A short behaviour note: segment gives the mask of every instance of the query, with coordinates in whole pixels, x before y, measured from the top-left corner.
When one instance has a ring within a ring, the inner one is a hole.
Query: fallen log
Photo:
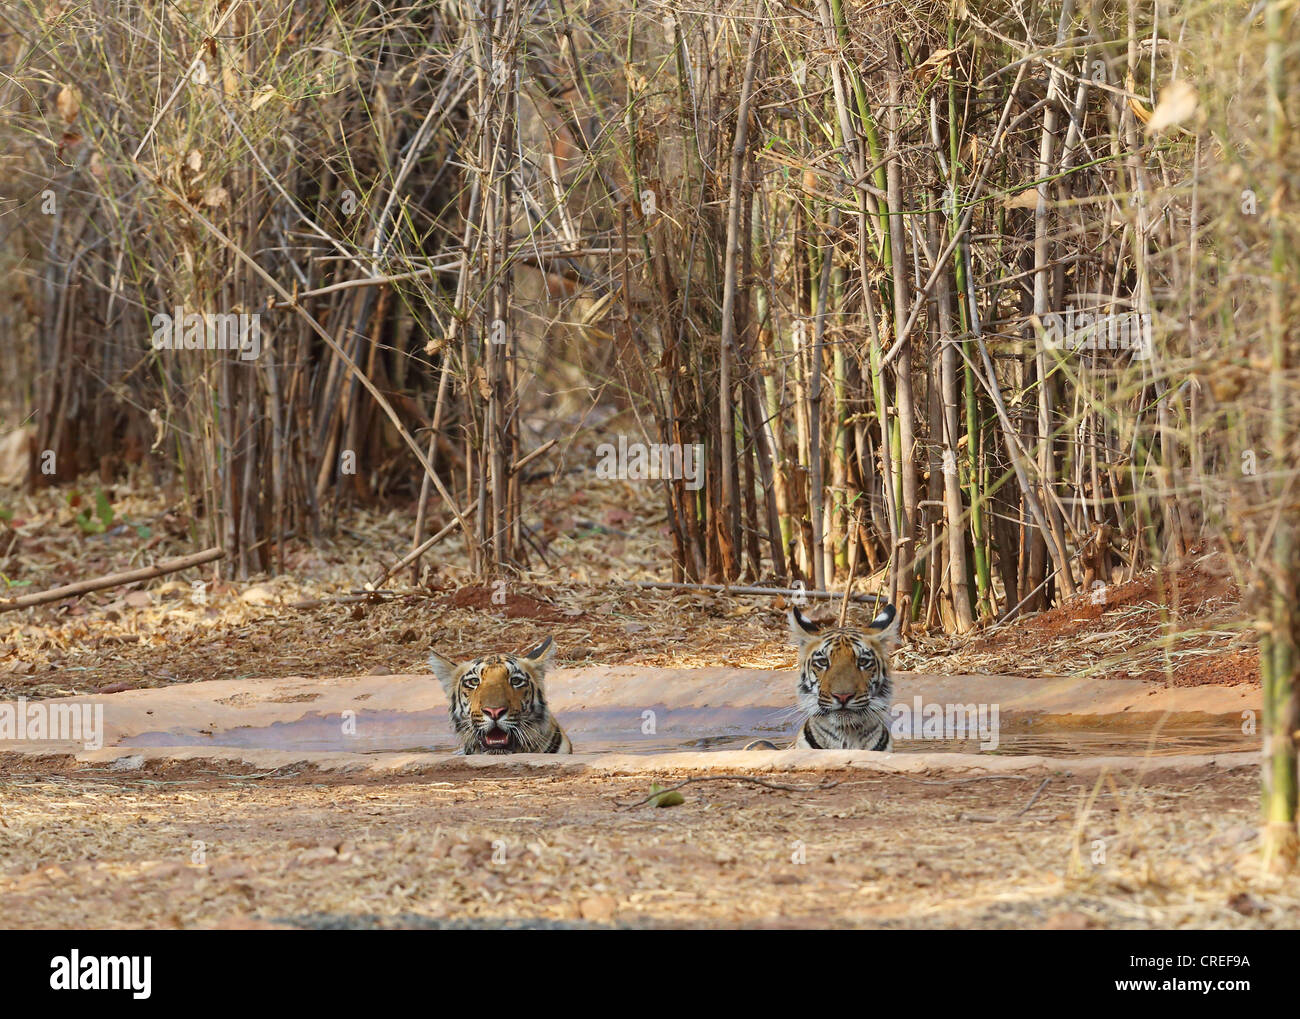
[[[197,553],[160,562],[153,566],[78,582],[49,590],[12,599],[0,599],[0,612],[25,608],[95,591],[153,578],[207,563],[222,558],[225,554],[223,549],[214,547]]]
[[[712,592],[730,595],[747,596],[802,596],[814,599],[829,599],[844,598],[846,593],[820,590],[805,590],[793,588],[781,588],[692,583],[678,583],[638,581],[631,585],[641,589]],[[851,593],[849,600],[856,602],[882,602],[887,600],[884,594],[864,593]]]

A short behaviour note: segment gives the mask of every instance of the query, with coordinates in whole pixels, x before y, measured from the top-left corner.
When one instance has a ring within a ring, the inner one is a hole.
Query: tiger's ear
[[[547,636],[542,642],[521,656],[526,664],[533,668],[539,676],[544,674],[553,659],[556,649],[551,637]]]
[[[456,674],[459,667],[454,663],[434,651],[430,653],[428,661],[431,670],[442,686],[448,699],[452,698],[455,687]]]
[[[788,616],[790,638],[797,645],[802,645],[819,634],[821,630],[821,625],[813,622],[803,615],[797,607],[792,606]]]
[[[869,630],[879,639],[887,652],[892,652],[897,648],[900,642],[900,632],[901,620],[892,604],[886,604],[868,626]]]

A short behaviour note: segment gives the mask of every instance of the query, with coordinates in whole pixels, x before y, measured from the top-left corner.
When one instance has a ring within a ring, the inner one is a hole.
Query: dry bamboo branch
[[[456,527],[457,523],[453,521],[445,526],[432,536],[410,552],[396,563],[389,567],[374,581],[369,585],[371,589],[377,589],[395,573],[416,560],[440,541]],[[480,500],[476,498],[461,511],[460,517],[467,517],[477,509]]]
[[[735,403],[733,399],[731,372],[731,353],[735,344],[735,327],[741,200],[741,190],[748,147],[750,108],[754,94],[754,78],[767,22],[759,15],[751,31],[747,58],[737,115],[731,158],[731,173],[724,261],[724,282],[719,359],[720,369],[718,394],[721,449],[722,506],[726,514],[724,525],[731,533],[733,545],[739,546],[739,502],[735,488]]]
[[[0,599],[0,612],[26,608],[69,597],[154,578],[221,559],[225,554],[223,549],[214,547],[197,553],[157,563],[153,566],[74,583],[39,593],[27,595],[14,599]]]
[[[434,546],[457,526],[454,520],[411,551],[399,561],[385,570],[383,574],[369,585],[371,589],[377,589],[393,574],[419,559],[423,554]],[[557,440],[551,439],[511,465],[511,473],[517,472],[530,462],[546,453],[556,444]],[[461,516],[467,517],[476,510],[479,500],[476,498],[461,511]]]

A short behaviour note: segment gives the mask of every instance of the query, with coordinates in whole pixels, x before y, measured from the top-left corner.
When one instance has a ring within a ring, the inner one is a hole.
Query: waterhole
[[[910,719],[895,730],[895,752],[947,752],[1053,756],[1155,756],[1259,750],[1261,741],[1231,717],[1172,716],[1145,714],[1095,717],[1082,724],[1075,718],[1019,716],[1001,720],[996,732],[953,729],[941,736]],[[135,747],[214,746],[299,752],[312,751],[372,754],[396,752],[454,752],[459,745],[450,730],[445,710],[381,711],[360,709],[350,715],[313,713],[268,725],[213,729],[172,728],[141,732],[122,739],[118,745]],[[661,704],[640,709],[612,708],[570,710],[557,714],[578,753],[620,753],[653,754],[689,751],[738,750],[753,740],[766,739],[782,748],[791,741],[799,723],[791,711],[764,707],[671,707]]]

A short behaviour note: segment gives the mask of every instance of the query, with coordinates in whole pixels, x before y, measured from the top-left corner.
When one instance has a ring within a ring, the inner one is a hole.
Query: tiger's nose
[[[853,693],[843,694],[839,694],[837,693],[832,696],[839,702],[841,706],[847,706],[849,701],[853,698]]]
[[[498,721],[505,713],[507,709],[506,707],[494,708],[488,707],[484,707],[483,710],[488,717],[494,721]]]

